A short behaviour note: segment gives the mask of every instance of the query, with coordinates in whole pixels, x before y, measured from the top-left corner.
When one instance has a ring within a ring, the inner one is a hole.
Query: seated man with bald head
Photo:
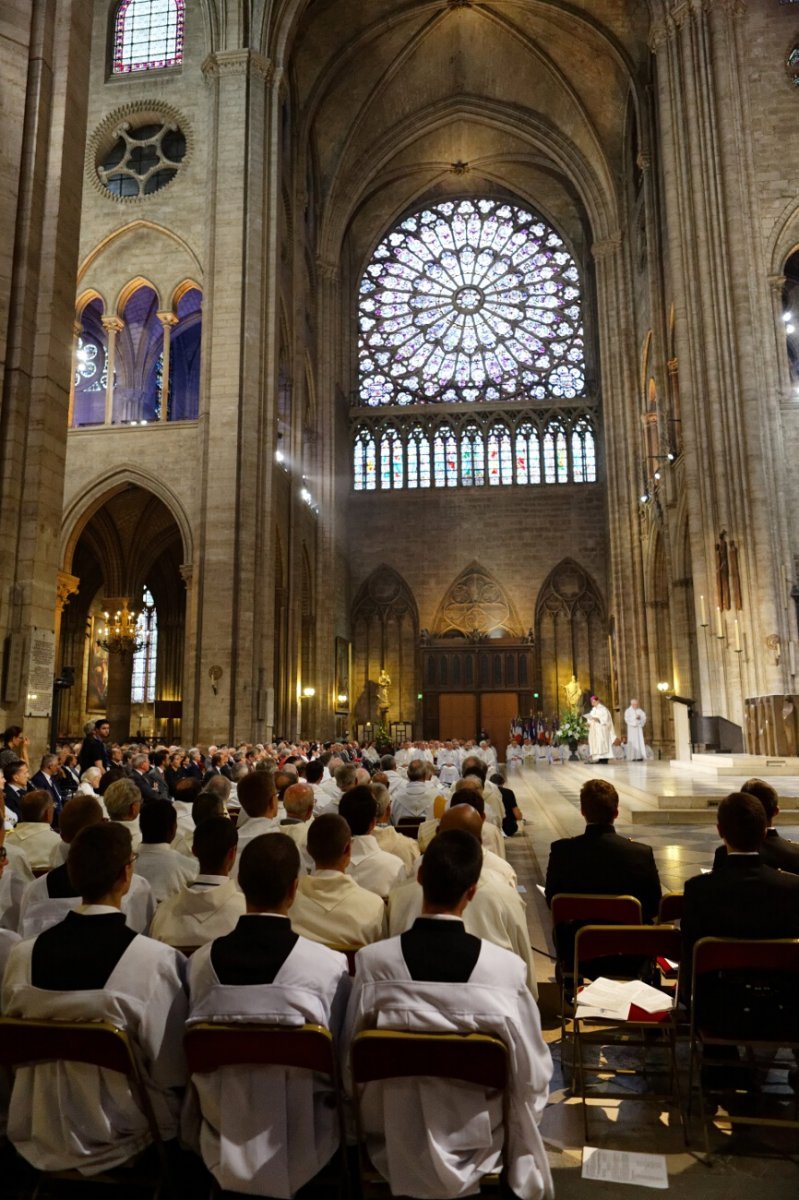
[[[528,987],[533,995],[537,997],[537,986],[526,918],[525,906],[515,887],[510,887],[502,877],[485,868],[486,852],[481,842],[482,864],[475,895],[463,918],[468,932],[518,954],[526,966]],[[388,900],[389,932],[392,936],[409,929],[421,911],[422,889],[418,880],[410,880],[391,891]],[[439,825],[437,836],[454,829],[469,833],[480,843],[483,819],[471,804],[460,804],[446,811]],[[420,870],[424,867],[425,859],[423,855]]]
[[[380,939],[385,933],[385,904],[379,896],[359,886],[347,872],[351,859],[351,831],[346,821],[336,812],[316,817],[310,826],[307,847],[315,865],[315,874],[302,877],[290,913],[293,928],[304,936],[331,946],[359,947]]]
[[[303,868],[308,872],[313,871],[313,861],[307,851],[307,843],[308,833],[313,816],[315,797],[313,788],[305,782],[295,782],[286,789],[283,795],[283,803],[286,816],[279,821],[279,831],[290,837],[298,847]]]
[[[471,804],[483,818],[481,838],[484,847],[498,858],[504,860],[506,855],[502,833],[487,817],[483,792],[478,778],[471,776],[459,781],[452,793],[449,803],[450,808],[462,803]],[[422,853],[435,834],[438,826],[438,820],[431,820],[423,823],[419,828],[417,837]],[[515,873],[512,886],[516,885]]]
[[[68,860],[26,886],[20,905],[19,932],[25,938],[32,937],[62,920],[68,911],[76,909],[80,905],[81,895],[78,885],[74,883],[70,874]],[[61,837],[69,850],[82,830],[105,822],[101,805],[95,797],[76,795],[65,804],[61,814]],[[121,907],[130,928],[142,933],[147,931],[155,909],[155,900],[148,882],[133,873],[129,888],[122,898]]]
[[[293,1027],[308,1022],[321,1025],[337,1035],[343,1022],[350,985],[346,957],[302,936],[291,918],[298,885],[299,855],[295,842],[280,832],[250,840],[241,857],[239,879],[247,909],[230,933],[197,950],[190,962],[190,1021],[261,1021]],[[313,1177],[335,1153],[340,1139],[335,1097],[329,1081],[308,1071],[290,1073],[281,1067],[236,1065],[192,1077],[203,1115],[199,1141],[204,1161],[222,1189],[265,1196],[290,1197]]]

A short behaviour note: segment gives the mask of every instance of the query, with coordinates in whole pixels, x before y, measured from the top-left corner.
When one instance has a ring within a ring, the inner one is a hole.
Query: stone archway
[[[60,634],[61,661],[75,669],[75,685],[62,700],[59,735],[79,736],[85,722],[103,713],[110,719],[112,739],[120,741],[136,733],[172,739],[179,737],[182,713],[186,611],[186,591],[182,577],[183,541],[178,523],[163,501],[143,486],[129,484],[90,504],[88,517],[77,525],[80,531],[69,543],[64,567],[77,581],[78,593],[64,611]],[[153,598],[157,627],[157,647],[149,660],[147,686],[142,684],[143,699],[134,706],[131,693],[134,664],[133,655],[105,651],[99,644],[103,610],[140,610],[145,588]]]

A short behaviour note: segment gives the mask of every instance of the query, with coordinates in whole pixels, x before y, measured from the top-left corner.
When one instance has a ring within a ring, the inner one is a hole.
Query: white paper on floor
[[[591,1180],[620,1183],[663,1189],[668,1189],[668,1180],[666,1158],[662,1155],[617,1151],[585,1146],[583,1150],[582,1167],[582,1178]]]
[[[596,1016],[597,1012],[608,1019],[626,1020],[629,1016],[630,1006],[633,1004],[649,1013],[663,1012],[674,1006],[671,997],[639,980],[619,981],[600,977],[579,992],[577,1002],[577,1017]]]

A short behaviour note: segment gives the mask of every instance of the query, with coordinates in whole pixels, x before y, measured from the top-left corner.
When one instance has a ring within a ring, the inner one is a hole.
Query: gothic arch
[[[474,559],[461,572],[452,583],[439,604],[432,626],[433,636],[439,637],[458,636],[466,637],[476,632],[486,637],[521,636],[523,630],[514,605],[506,591],[496,577]]]
[[[406,581],[395,569],[384,563],[377,567],[361,585],[352,606],[352,626],[353,648],[351,687],[355,720],[360,726],[369,722],[374,726],[380,719],[377,694],[377,683],[381,670],[386,670],[391,680],[389,690],[389,721],[413,722],[416,718],[417,674],[417,653],[419,626],[416,602]]]
[[[572,558],[566,557],[552,570],[543,583],[536,602],[535,629],[537,678],[540,683],[541,707],[544,712],[557,713],[564,707],[563,689],[571,674],[575,674],[585,694],[595,693],[610,699],[610,677],[606,609],[602,595],[593,577]]]

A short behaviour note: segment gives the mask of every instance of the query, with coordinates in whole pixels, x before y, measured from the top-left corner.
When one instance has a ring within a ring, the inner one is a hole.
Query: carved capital
[[[590,249],[595,261],[601,261],[617,253],[621,247],[623,239],[620,231],[617,231],[612,234],[599,241],[594,243]]]
[[[207,56],[202,65],[201,70],[206,79],[217,80],[224,77],[244,77],[252,75],[268,83],[273,77],[273,66],[271,61],[258,53],[247,49],[236,49],[232,50],[222,50]]]
[[[316,262],[316,266],[317,272],[321,280],[326,283],[334,283],[338,280],[339,272],[337,265],[321,257],[317,257]]]
[[[670,376],[676,376],[680,370],[677,357],[667,360],[667,371]]]
[[[101,323],[104,330],[110,334],[120,332],[124,327],[124,322],[118,316],[103,316],[101,319]]]
[[[786,281],[786,277],[783,275],[772,275],[767,277],[769,287],[773,294],[781,300]]]
[[[179,321],[177,314],[171,311],[157,311],[156,316],[163,328],[174,327]]]
[[[652,163],[651,155],[642,151],[639,151],[636,161],[637,166],[642,173],[646,173],[651,167],[651,161]]]
[[[189,589],[193,580],[193,564],[188,563],[179,565],[179,572],[186,588]]]
[[[56,609],[57,613],[61,614],[68,603],[71,596],[78,594],[80,578],[59,570],[57,574],[57,586]]]

